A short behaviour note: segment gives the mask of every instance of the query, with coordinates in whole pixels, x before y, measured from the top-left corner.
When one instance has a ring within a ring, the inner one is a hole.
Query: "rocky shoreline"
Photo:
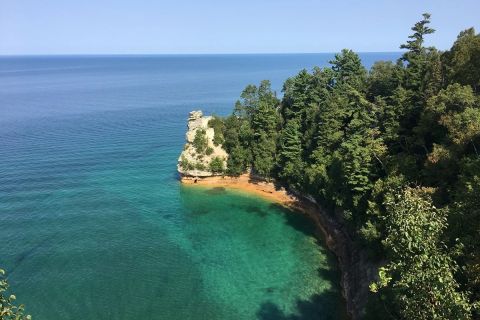
[[[249,174],[244,174],[238,177],[222,176],[198,177],[181,175],[181,183],[189,185],[198,185],[216,187],[222,187],[239,190],[255,194],[264,198],[282,205],[290,209],[307,215],[315,224],[327,246],[337,258],[341,274],[341,282],[342,294],[345,299],[347,311],[352,320],[361,319],[364,313],[369,290],[368,286],[376,277],[378,267],[370,262],[366,254],[350,236],[344,225],[338,222],[336,218],[328,214],[312,197],[306,196],[294,191],[288,190],[276,183],[266,181],[259,177],[255,177]]]

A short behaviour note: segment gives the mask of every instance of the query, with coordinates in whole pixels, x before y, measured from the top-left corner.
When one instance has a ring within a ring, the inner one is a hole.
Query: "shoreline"
[[[278,203],[285,206],[291,205],[296,199],[291,195],[282,187],[278,187],[273,183],[258,179],[252,178],[247,174],[244,174],[238,177],[224,176],[214,176],[197,178],[183,177],[180,179],[183,184],[215,187],[223,187],[236,190],[244,191]]]
[[[342,295],[345,301],[347,313],[352,320],[361,318],[367,301],[368,287],[376,274],[376,267],[369,262],[363,251],[359,249],[349,235],[344,226],[339,223],[334,217],[328,215],[315,200],[311,197],[288,191],[282,186],[274,182],[268,182],[261,178],[252,176],[248,174],[244,174],[238,177],[224,176],[196,177],[180,176],[180,182],[186,185],[217,187],[222,187],[250,193],[276,203],[290,210],[304,214],[313,221],[319,232],[318,236],[321,237],[328,249],[336,256],[341,277],[340,285]]]

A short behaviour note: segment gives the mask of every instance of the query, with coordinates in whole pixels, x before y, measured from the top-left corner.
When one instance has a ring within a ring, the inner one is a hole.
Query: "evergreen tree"
[[[401,49],[407,49],[408,51],[404,53],[401,59],[407,63],[405,79],[403,84],[405,88],[413,90],[416,96],[415,104],[423,99],[424,80],[426,71],[428,64],[428,60],[427,56],[429,51],[429,48],[424,47],[425,36],[433,33],[436,31],[429,27],[430,21],[430,14],[424,12],[423,19],[415,24],[412,28],[413,34],[409,36],[410,40],[400,46]]]
[[[365,88],[367,72],[365,68],[362,64],[359,56],[351,50],[343,49],[340,53],[335,55],[335,59],[329,62],[332,64],[332,69],[335,73],[335,80],[341,83],[347,84],[355,89],[362,92]]]
[[[372,101],[377,97],[387,99],[393,95],[395,91],[400,85],[402,81],[402,73],[403,71],[402,66],[396,65],[389,61],[379,61],[373,64],[370,70],[367,83],[369,100]]]
[[[276,142],[271,136],[267,136],[266,132],[261,132],[259,136],[257,136],[254,144],[252,148],[253,160],[253,166],[255,173],[260,175],[268,179],[272,177],[272,171],[274,167],[275,163],[275,158]]]
[[[289,185],[296,187],[302,186],[303,172],[303,165],[301,157],[302,153],[302,148],[300,136],[300,125],[297,119],[287,121],[284,129],[282,132],[279,143],[278,158],[277,160],[278,172],[279,177],[285,181]]]

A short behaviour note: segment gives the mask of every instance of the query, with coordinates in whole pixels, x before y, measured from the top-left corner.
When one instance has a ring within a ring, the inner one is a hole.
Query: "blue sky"
[[[432,16],[432,26],[438,31],[430,37],[427,44],[443,49],[449,48],[460,30],[473,26],[480,32],[480,0],[329,0],[245,0],[239,1],[217,0],[178,0],[174,1],[144,0],[0,0],[0,54],[79,54],[220,53],[282,53],[305,52],[336,52],[343,48],[350,48],[356,51],[398,51],[399,45],[405,41],[414,22],[419,20],[422,12],[430,12]]]

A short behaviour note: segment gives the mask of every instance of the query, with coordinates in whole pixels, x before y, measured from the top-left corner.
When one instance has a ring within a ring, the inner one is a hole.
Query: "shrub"
[[[206,131],[203,129],[198,129],[196,132],[195,137],[193,142],[193,146],[194,146],[197,152],[197,153],[202,154],[204,153],[206,148],[207,148],[208,144],[206,135]]]
[[[214,173],[220,173],[224,172],[224,162],[222,158],[218,157],[214,157],[211,161],[209,165],[210,171]]]
[[[30,320],[32,316],[24,314],[24,306],[22,305],[17,306],[14,302],[16,298],[14,294],[8,294],[7,291],[9,286],[6,280],[5,274],[4,270],[0,269],[0,319]]]
[[[224,123],[222,119],[216,116],[215,116],[209,121],[208,126],[214,129],[214,135],[213,142],[215,146],[217,146],[223,144],[224,140],[223,133],[225,127]]]
[[[194,165],[187,160],[185,156],[182,156],[181,158],[180,165],[182,169],[187,170],[192,170],[194,169]]]
[[[203,171],[207,168],[206,167],[203,163],[199,162],[195,163],[195,169]]]

